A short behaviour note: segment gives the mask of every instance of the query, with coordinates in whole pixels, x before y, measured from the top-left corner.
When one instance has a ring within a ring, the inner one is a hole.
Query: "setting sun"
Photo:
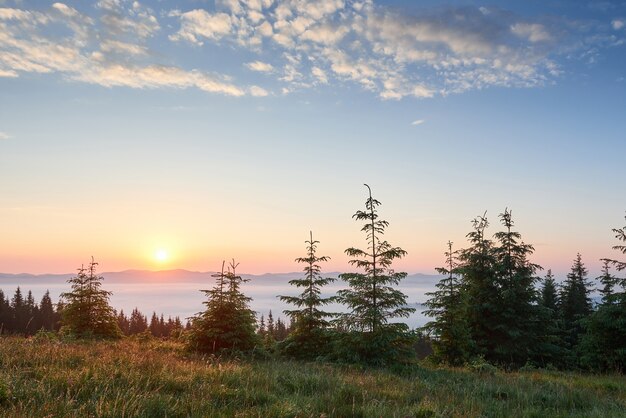
[[[164,249],[160,249],[156,251],[154,255],[155,260],[161,263],[165,262],[169,259],[169,255],[168,252]]]

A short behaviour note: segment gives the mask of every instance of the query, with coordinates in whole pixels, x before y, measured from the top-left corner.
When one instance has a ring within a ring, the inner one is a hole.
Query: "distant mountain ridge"
[[[213,275],[215,271],[202,272],[179,269],[153,271],[149,270],[130,269],[117,272],[106,272],[100,273],[108,283],[159,282],[210,283],[214,281]],[[75,273],[57,274],[36,274],[22,273],[16,274],[0,273],[0,286],[3,282],[29,280],[40,282],[50,282],[55,283],[64,282],[75,275]],[[285,273],[242,274],[243,278],[248,279],[256,285],[269,284],[283,284],[293,279],[302,277],[304,272],[291,272]],[[442,277],[438,275],[429,275],[421,273],[411,274],[402,282],[404,286],[410,284],[430,284],[435,283]],[[324,276],[337,278],[341,272],[326,272]]]

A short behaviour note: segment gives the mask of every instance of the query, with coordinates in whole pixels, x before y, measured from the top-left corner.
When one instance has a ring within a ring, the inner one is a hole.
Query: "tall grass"
[[[67,342],[36,338],[25,339],[12,337],[0,339],[0,417],[334,417],[583,417],[626,417],[626,378],[619,376],[597,376],[556,372],[480,373],[463,369],[419,367],[394,371],[361,369],[357,367],[272,360],[253,362],[217,359],[184,353],[176,342],[142,341],[130,339],[114,342]]]

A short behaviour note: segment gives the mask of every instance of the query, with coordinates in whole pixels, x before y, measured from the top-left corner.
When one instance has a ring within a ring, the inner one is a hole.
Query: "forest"
[[[102,277],[97,274],[97,263],[93,260],[68,281],[72,290],[62,294],[58,303],[53,304],[47,292],[38,304],[29,291],[25,297],[19,287],[11,299],[0,290],[0,333],[31,336],[40,333],[53,332],[67,338],[117,338],[134,335],[178,339],[190,351],[252,358],[274,355],[295,359],[381,366],[412,363],[427,355],[430,362],[455,366],[482,363],[507,370],[529,367],[623,373],[626,362],[626,278],[615,275],[626,269],[626,262],[611,258],[603,259],[602,275],[591,281],[580,253],[575,256],[568,278],[558,285],[550,269],[540,278],[541,266],[532,263],[533,246],[524,242],[508,209],[499,215],[500,230],[491,237],[488,232],[489,222],[485,214],[473,219],[467,248],[456,249],[450,241],[444,255],[444,266],[436,269],[443,277],[434,292],[428,293],[426,315],[432,318],[423,328],[412,330],[401,321],[415,310],[407,306],[406,296],[395,287],[407,274],[392,269],[393,260],[406,256],[406,251],[387,242],[383,237],[389,222],[379,218],[380,202],[372,197],[371,190],[366,184],[369,194],[364,207],[352,216],[362,224],[366,249],[349,248],[345,251],[357,272],[340,274],[347,287],[331,297],[321,298],[323,287],[336,279],[323,277],[322,265],[329,257],[318,255],[319,242],[309,235],[305,256],[294,260],[303,266],[303,278],[289,281],[292,288],[277,296],[294,307],[283,312],[289,320],[259,317],[249,307],[250,299],[239,290],[243,280],[237,273],[238,262],[223,263],[212,289],[205,290],[205,309],[183,323],[179,317],[165,319],[154,311],[150,319],[136,309],[128,317],[123,311],[117,312],[108,304],[110,293],[102,288]],[[626,255],[625,228],[612,229],[618,241],[612,250]],[[323,307],[332,302],[344,304],[346,313],[326,312]],[[592,293],[597,290],[602,299],[592,299]]]

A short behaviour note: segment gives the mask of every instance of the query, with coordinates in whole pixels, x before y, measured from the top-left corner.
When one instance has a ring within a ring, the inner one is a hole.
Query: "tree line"
[[[503,367],[514,368],[524,366],[568,369],[577,368],[623,372],[626,365],[626,278],[619,278],[610,271],[612,266],[619,272],[626,268],[625,262],[609,258],[603,259],[602,275],[590,282],[581,254],[577,254],[565,282],[557,284],[550,269],[542,279],[536,274],[543,268],[529,260],[534,251],[533,246],[523,242],[521,234],[515,230],[511,211],[507,209],[499,217],[503,229],[494,234],[492,239],[487,235],[488,221],[485,214],[473,220],[473,230],[467,234],[469,247],[455,251],[450,241],[445,255],[446,265],[436,270],[445,277],[438,283],[436,292],[429,293],[426,314],[434,319],[424,327],[432,338],[435,361],[461,366],[478,358]],[[626,242],[625,227],[614,231],[619,242]],[[590,295],[597,289],[603,297],[595,304]],[[626,255],[626,246],[620,244],[612,248]]]
[[[64,294],[55,314],[60,316],[59,333],[79,337],[117,338],[123,335],[148,332],[156,336],[175,336],[183,340],[189,350],[215,354],[262,355],[273,353],[305,360],[320,358],[331,361],[381,365],[415,361],[416,350],[428,352],[425,342],[432,347],[431,361],[458,366],[474,362],[487,362],[504,368],[535,367],[580,368],[623,371],[626,363],[626,279],[615,276],[610,268],[620,272],[626,269],[626,262],[605,258],[602,274],[597,280],[602,299],[594,304],[590,295],[594,289],[579,253],[566,280],[558,286],[550,270],[542,279],[538,274],[543,268],[529,261],[535,247],[524,242],[514,223],[511,211],[507,209],[499,215],[501,230],[489,237],[487,214],[473,219],[467,248],[457,249],[449,241],[445,255],[445,266],[436,269],[443,277],[428,297],[426,314],[433,319],[420,330],[412,330],[401,321],[416,310],[407,306],[407,297],[396,287],[408,274],[392,269],[393,261],[407,255],[406,251],[387,242],[384,235],[389,223],[378,216],[380,202],[372,197],[371,189],[366,185],[368,192],[364,210],[358,210],[352,217],[361,222],[366,244],[364,248],[351,247],[345,250],[357,272],[339,274],[348,287],[329,297],[322,297],[322,289],[336,279],[323,277],[321,264],[330,259],[317,253],[319,243],[311,234],[306,242],[306,256],[294,260],[303,266],[303,277],[288,282],[299,294],[277,296],[294,307],[284,311],[290,322],[274,321],[272,314],[258,321],[249,304],[251,300],[240,290],[244,280],[237,272],[238,264],[234,259],[213,276],[215,280],[214,288],[201,290],[205,295],[204,310],[192,317],[184,328],[178,318],[165,320],[153,313],[149,326],[146,317],[136,310],[128,318],[112,309],[108,302],[110,292],[101,289],[101,277],[95,273],[97,264],[93,261],[70,280],[71,290]],[[625,227],[613,230],[619,242],[613,249],[626,255]],[[346,313],[328,312],[323,308],[330,303],[343,304]],[[1,310],[16,305],[7,301],[0,305]]]

